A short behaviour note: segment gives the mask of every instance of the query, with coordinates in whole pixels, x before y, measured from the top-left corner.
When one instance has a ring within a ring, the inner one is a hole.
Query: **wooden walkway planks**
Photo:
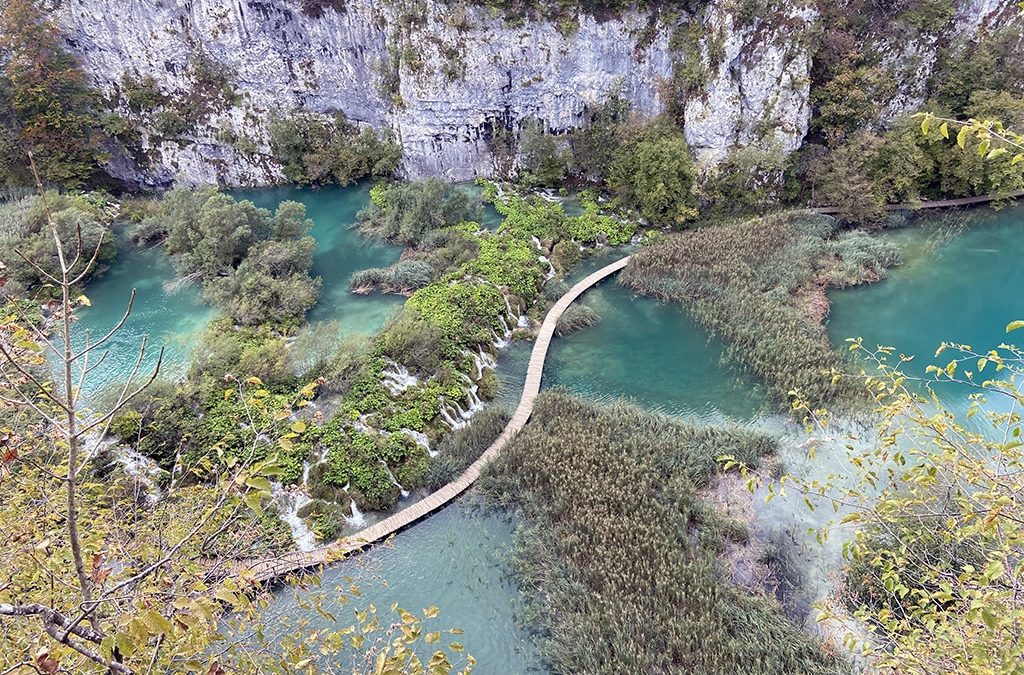
[[[520,401],[512,417],[502,432],[480,457],[457,478],[418,502],[354,534],[330,545],[309,551],[288,553],[277,557],[244,563],[238,571],[243,575],[258,582],[271,582],[292,572],[317,567],[343,558],[391,535],[446,505],[470,487],[479,477],[483,468],[525,425],[531,416],[535,400],[540,390],[544,365],[557,322],[568,307],[589,288],[625,267],[631,257],[626,256],[594,272],[576,284],[558,300],[545,317],[534,344]]]
[[[924,209],[946,208],[984,204],[999,200],[1010,200],[1024,197],[1024,190],[1004,195],[989,195],[952,199],[928,201],[923,201],[918,204],[889,204],[885,206],[885,210],[892,211],[910,210],[914,211]],[[834,215],[839,214],[844,210],[838,207],[815,207],[806,210],[817,214]]]

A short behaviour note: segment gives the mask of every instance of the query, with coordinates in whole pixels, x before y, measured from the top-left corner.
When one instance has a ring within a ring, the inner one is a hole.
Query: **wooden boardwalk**
[[[572,302],[592,286],[624,268],[630,259],[626,256],[594,272],[576,284],[558,300],[545,317],[533,347],[522,394],[517,408],[504,430],[474,463],[469,466],[458,478],[414,504],[356,533],[327,546],[304,552],[291,552],[277,557],[244,563],[238,571],[243,576],[257,582],[271,582],[293,572],[318,567],[341,559],[395,533],[446,505],[470,487],[479,477],[483,468],[525,425],[532,413],[535,400],[540,390],[543,370],[549,346],[559,319]]]
[[[910,210],[914,211],[924,209],[949,208],[984,204],[1001,199],[1016,199],[1024,197],[1024,190],[1004,195],[989,195],[943,200],[923,201],[918,204],[890,204],[885,206],[885,210],[892,211]],[[841,213],[843,209],[836,207],[814,207],[806,210],[816,214],[835,215]]]

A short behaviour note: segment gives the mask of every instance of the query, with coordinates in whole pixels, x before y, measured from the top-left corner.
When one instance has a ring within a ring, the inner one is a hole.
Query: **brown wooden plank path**
[[[922,201],[917,204],[890,204],[885,206],[885,210],[892,211],[910,210],[914,211],[924,209],[947,208],[983,204],[998,200],[1005,200],[1016,199],[1024,197],[1024,191],[1019,191],[1004,195],[989,195],[952,199],[928,201]],[[841,213],[843,209],[836,207],[815,207],[806,210],[818,214],[835,215]]]
[[[540,390],[544,364],[557,322],[567,308],[589,288],[625,267],[630,259],[626,256],[594,272],[576,284],[557,301],[547,314],[538,333],[531,355],[522,394],[517,408],[504,430],[476,461],[472,464],[456,479],[414,504],[356,533],[327,546],[304,552],[292,552],[272,558],[244,563],[236,571],[244,576],[258,582],[271,582],[292,572],[321,566],[341,559],[395,533],[446,505],[470,487],[479,477],[483,468],[525,425],[532,413],[535,400]]]

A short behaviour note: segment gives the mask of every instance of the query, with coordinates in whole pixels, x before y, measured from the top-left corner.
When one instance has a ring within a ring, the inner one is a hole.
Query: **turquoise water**
[[[85,291],[92,303],[91,307],[81,309],[75,333],[79,345],[87,333],[96,339],[106,333],[120,319],[133,287],[138,291],[132,314],[122,330],[107,346],[109,352],[102,367],[93,372],[83,393],[86,397],[93,398],[115,389],[131,371],[143,336],[149,336],[149,352],[143,363],[144,367],[153,368],[159,348],[164,347],[163,373],[172,377],[181,375],[187,367],[191,353],[202,330],[217,313],[203,302],[198,284],[172,291],[168,284],[175,279],[174,269],[160,245],[143,251],[122,240],[118,258],[108,270],[88,285]],[[312,272],[323,279],[319,301],[307,317],[310,322],[337,321],[341,334],[375,334],[404,301],[400,296],[382,295],[356,296],[348,292],[348,280],[353,273],[364,268],[390,265],[398,259],[401,248],[368,240],[350,228],[359,210],[369,203],[367,186],[341,187],[333,186],[320,189],[276,188],[233,192],[234,197],[252,200],[258,206],[273,209],[283,200],[296,200],[306,205],[308,215],[314,222],[312,233],[317,242]]]
[[[215,315],[215,310],[202,302],[200,287],[191,285],[176,290],[165,288],[165,283],[172,282],[176,275],[161,246],[140,251],[124,240],[121,244],[118,258],[102,276],[89,284],[85,292],[92,306],[79,308],[74,334],[76,343],[81,349],[87,336],[91,342],[98,340],[112,329],[123,315],[134,288],[136,294],[131,313],[123,327],[91,357],[89,366],[95,364],[103,352],[108,352],[101,366],[90,373],[82,394],[90,398],[107,393],[115,395],[134,366],[144,337],[148,337],[147,350],[141,364],[140,373],[149,373],[155,367],[160,347],[165,348],[161,372],[179,376],[187,366],[189,357],[201,331]]]
[[[560,387],[594,400],[605,401],[616,398],[628,398],[649,409],[687,418],[710,422],[725,419],[750,420],[766,405],[763,393],[754,380],[722,362],[723,346],[693,322],[682,308],[635,295],[612,280],[608,280],[584,294],[582,302],[603,317],[597,325],[556,339],[552,344],[544,373],[542,387]]]
[[[944,224],[949,218],[926,217],[918,220],[919,227],[895,232],[889,236],[904,244],[906,263],[892,271],[887,279],[875,284],[833,291],[828,331],[833,344],[840,345],[848,337],[862,337],[866,347],[891,346],[899,353],[916,357],[903,368],[908,374],[924,376],[927,364],[945,365],[951,357],[950,352],[935,358],[935,351],[943,341],[966,344],[984,352],[1007,340],[1020,342],[1019,334],[1006,335],[1005,325],[1024,316],[1024,204],[996,212],[984,208],[972,212],[967,223],[955,223],[952,229]],[[963,405],[964,390],[946,385],[936,391],[948,404]]]
[[[395,536],[388,545],[378,547],[328,569],[322,574],[323,590],[354,583],[364,596],[353,603],[359,609],[374,603],[382,624],[389,623],[391,604],[397,602],[401,608],[415,613],[436,605],[441,612],[429,630],[463,629],[464,635],[455,637],[479,662],[472,672],[481,675],[516,675],[536,671],[536,651],[531,640],[518,625],[516,613],[520,608],[517,586],[508,578],[503,561],[512,542],[512,525],[506,518],[479,509],[476,498],[468,496]],[[277,594],[272,612],[290,610],[296,604],[295,589],[286,589]],[[313,629],[329,625],[328,619],[312,614]],[[339,624],[348,625],[352,618],[340,609]]]
[[[328,186],[315,189],[309,188],[284,187],[233,191],[232,195],[238,199],[246,199],[263,208],[274,209],[281,201],[290,200],[306,205],[307,217],[313,220],[312,236],[316,239],[317,245],[311,273],[322,278],[323,282],[318,303],[307,316],[308,322],[337,321],[342,334],[347,335],[356,333],[375,334],[406,299],[400,296],[376,294],[362,296],[349,293],[348,282],[353,273],[366,268],[387,266],[396,262],[401,254],[402,248],[364,237],[351,227],[359,210],[369,205],[369,184],[348,187]]]

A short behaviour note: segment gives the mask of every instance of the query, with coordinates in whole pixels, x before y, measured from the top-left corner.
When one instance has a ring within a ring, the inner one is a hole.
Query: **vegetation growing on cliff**
[[[343,113],[335,113],[332,119],[302,111],[293,111],[285,115],[276,115],[270,119],[268,127],[271,139],[271,150],[275,157],[283,166],[285,177],[289,180],[301,184],[314,184],[335,183],[346,185],[365,177],[381,178],[390,176],[397,170],[401,157],[401,149],[390,131],[378,132],[369,126],[361,128],[348,122]]]
[[[0,52],[4,66],[0,82],[0,182],[11,185],[34,185],[27,161],[27,152],[33,153],[40,173],[53,184],[74,188],[92,179],[107,154],[102,146],[103,134],[99,111],[100,101],[72,56],[63,49],[57,28],[31,0],[9,0],[0,15]]]
[[[774,439],[758,432],[691,426],[623,404],[597,408],[560,393],[544,393],[537,401],[530,423],[488,468],[481,486],[495,503],[514,509],[521,517],[513,563],[527,600],[528,621],[535,627],[545,660],[553,672],[579,673],[714,672],[745,673],[832,673],[842,671],[842,663],[784,618],[774,600],[749,595],[726,580],[716,558],[728,538],[736,536],[737,528],[699,499],[698,493],[718,470],[716,456],[734,452],[752,462],[774,450]]]

